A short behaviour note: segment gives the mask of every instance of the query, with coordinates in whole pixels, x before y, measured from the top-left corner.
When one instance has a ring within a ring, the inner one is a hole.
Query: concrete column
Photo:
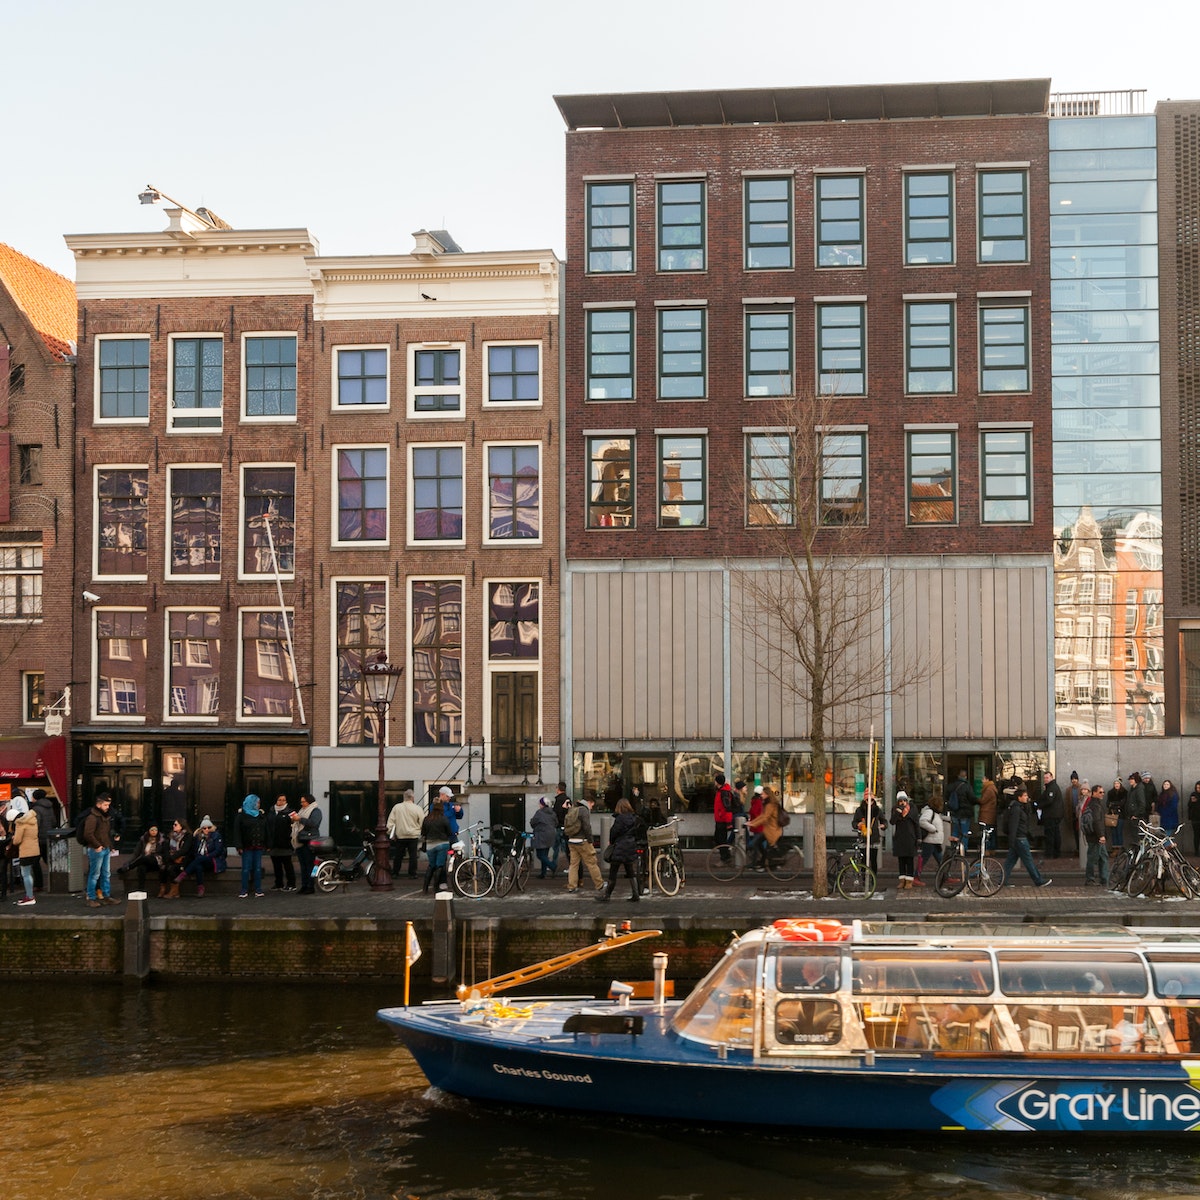
[[[122,922],[123,942],[123,975],[128,982],[144,981],[150,974],[150,951],[149,918],[147,895],[143,892],[134,892],[129,895]]]
[[[433,925],[432,966],[432,980],[437,983],[453,982],[455,978],[456,952],[455,935],[455,924],[453,910],[453,893],[449,891],[441,891],[436,894]]]

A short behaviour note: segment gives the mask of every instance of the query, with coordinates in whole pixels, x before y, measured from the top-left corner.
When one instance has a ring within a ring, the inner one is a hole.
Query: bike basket
[[[672,822],[664,825],[652,827],[647,830],[647,842],[649,846],[660,846],[678,844],[678,826]]]

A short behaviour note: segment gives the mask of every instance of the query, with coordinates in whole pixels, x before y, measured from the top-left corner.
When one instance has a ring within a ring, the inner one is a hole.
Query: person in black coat
[[[1186,817],[1192,829],[1193,855],[1200,855],[1200,780],[1198,780],[1189,797],[1187,803]]]
[[[893,827],[893,852],[898,860],[899,888],[905,889],[913,887],[915,876],[914,862],[921,835],[917,816],[913,813],[907,794],[899,790],[896,797],[896,802],[889,819],[890,823]]]
[[[274,872],[274,883],[271,890],[295,892],[296,888],[296,879],[293,857],[292,824],[286,795],[278,795],[273,808],[266,814],[268,847]]]
[[[600,902],[607,902],[614,888],[620,868],[624,865],[626,877],[631,881],[630,901],[640,901],[639,887],[634,868],[637,852],[637,830],[638,820],[629,801],[623,797],[616,806],[614,819],[609,830],[609,844],[611,851],[607,888],[596,897]]]

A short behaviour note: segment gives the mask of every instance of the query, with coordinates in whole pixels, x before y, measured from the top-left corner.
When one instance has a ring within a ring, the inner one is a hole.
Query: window
[[[167,618],[169,653],[168,684],[168,716],[215,716],[219,713],[220,641],[220,616],[218,611],[168,610]]]
[[[492,582],[488,588],[489,661],[537,660],[540,655],[539,607],[540,587],[538,582]]]
[[[287,639],[287,631],[293,617],[292,610],[287,610],[287,621],[278,609],[266,610],[242,610],[240,614],[241,625],[240,666],[241,692],[240,719],[266,718],[290,720],[292,715],[295,683]]]
[[[745,245],[746,265],[747,269],[789,269],[793,265],[792,242],[792,179],[788,177],[775,178],[747,178],[744,183],[745,231]]]
[[[488,540],[529,539],[540,539],[540,448],[536,445],[490,445],[487,450],[488,476]]]
[[[658,393],[660,399],[679,399],[702,398],[706,395],[705,361],[706,311],[702,308],[660,308],[658,312],[659,336],[659,378]]]
[[[904,178],[905,264],[913,265],[947,264],[954,261],[953,230],[954,212],[954,176],[952,172],[907,173]]]
[[[863,525],[867,523],[866,434],[861,432],[838,432],[820,434],[820,466],[819,517],[821,525]]]
[[[462,739],[462,583],[455,580],[419,580],[412,584],[412,676],[413,744],[417,746],[461,745]]]
[[[586,184],[587,228],[587,271],[591,273],[609,273],[632,272],[634,268],[633,217],[634,181],[595,182]]]
[[[908,524],[954,524],[956,517],[956,493],[955,434],[951,432],[909,432],[907,436],[908,444]]]
[[[20,485],[39,486],[43,483],[42,468],[42,446],[38,444],[20,444],[18,448],[18,478]]]
[[[792,526],[795,522],[795,484],[791,436],[787,432],[747,434],[745,439],[746,461],[746,524],[750,527],[773,527]]]
[[[172,576],[219,576],[221,567],[221,530],[222,492],[221,469],[217,466],[202,467],[171,467],[168,472],[170,494],[169,559],[168,574]]]
[[[659,483],[658,522],[660,527],[704,527],[707,523],[706,490],[706,437],[702,435],[664,436],[659,438]]]
[[[817,266],[823,268],[863,266],[865,260],[864,179],[862,175],[840,176],[817,175],[815,183],[816,229],[817,243]]]
[[[10,366],[8,381],[10,395],[15,395],[23,391],[25,382],[26,367],[24,363],[14,363]]]
[[[149,357],[150,341],[148,337],[128,338],[102,338],[97,339],[97,370],[98,420],[131,421],[148,421],[149,371]]]
[[[588,359],[587,364],[587,394],[589,400],[621,400],[632,399],[634,394],[634,313],[631,309],[589,310],[587,316]]]
[[[817,304],[818,386],[821,394],[860,395],[865,393],[865,304]]]
[[[247,335],[244,340],[245,400],[245,417],[252,419],[292,419],[296,417],[296,384],[297,340],[294,335]]]
[[[6,531],[4,542],[0,543],[0,620],[19,620],[24,621],[40,619],[42,615],[43,549],[39,534],[21,535]]]
[[[45,719],[45,680],[44,673],[39,671],[27,671],[22,673],[22,724],[39,724]]]
[[[540,384],[540,347],[538,343],[503,345],[489,344],[486,348],[487,370],[487,390],[485,402],[489,404],[539,403],[541,399]]]
[[[280,574],[289,575],[294,571],[295,507],[295,468],[291,466],[243,466],[242,487],[242,575],[273,575],[277,569]]]
[[[1028,174],[1026,170],[980,171],[978,178],[979,245],[978,258],[980,263],[1024,262],[1028,260]]]
[[[587,451],[589,466],[589,489],[587,511],[587,529],[615,527],[629,528],[635,526],[635,488],[634,484],[635,440],[632,436],[595,436],[587,438]]]
[[[664,271],[700,271],[705,269],[705,182],[701,180],[684,181],[660,181],[657,188],[658,210],[658,269]]]
[[[336,383],[335,406],[348,408],[368,406],[386,408],[389,403],[389,355],[386,347],[352,347],[338,348],[335,352],[337,376]]]
[[[144,468],[102,467],[96,471],[96,524],[97,544],[95,574],[99,576],[145,577],[148,569],[147,543],[148,491],[148,470]]]
[[[1029,308],[1023,305],[980,306],[980,390],[984,393],[1029,391],[1030,386],[1029,355]]]
[[[463,449],[459,446],[412,447],[411,489],[412,537],[413,541],[460,541],[463,536]]]
[[[949,301],[923,302],[906,303],[905,347],[906,353],[906,393],[911,394],[952,393],[956,388],[954,326],[954,303]]]
[[[461,368],[464,346],[443,349],[412,346],[410,350],[411,358],[409,390],[411,408],[414,414],[462,412],[463,382]]]
[[[982,432],[982,509],[981,518],[984,523],[1025,523],[1031,521],[1031,436],[1029,430],[987,430]],[[1094,583],[1094,576],[1088,575],[1083,578],[1088,585]]]
[[[791,311],[775,310],[748,310],[745,315],[746,396],[752,397],[792,395],[793,390],[793,315]]]
[[[146,679],[147,617],[145,610],[116,610],[98,609],[94,611],[96,643],[96,692],[95,715],[100,716],[145,718]]]
[[[386,447],[344,447],[336,449],[337,542],[363,543],[367,542],[386,543],[388,536],[388,451]]]
[[[336,581],[334,588],[337,619],[337,745],[378,745],[379,730],[375,707],[368,702],[363,688],[362,665],[386,649],[387,623],[387,586],[384,580]],[[391,711],[393,721],[398,718],[402,710],[398,703]]]
[[[219,430],[222,425],[223,381],[223,343],[220,338],[174,337],[171,341],[173,358],[170,427],[175,430]]]

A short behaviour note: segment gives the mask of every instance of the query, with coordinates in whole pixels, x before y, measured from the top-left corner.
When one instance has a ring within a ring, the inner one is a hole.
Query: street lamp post
[[[387,832],[387,815],[385,809],[385,750],[387,713],[393,701],[404,667],[389,664],[385,653],[380,652],[376,658],[363,664],[361,669],[365,696],[377,713],[378,770],[376,835],[374,842],[375,872],[371,886],[373,891],[385,891],[394,889],[390,868],[390,844]]]

